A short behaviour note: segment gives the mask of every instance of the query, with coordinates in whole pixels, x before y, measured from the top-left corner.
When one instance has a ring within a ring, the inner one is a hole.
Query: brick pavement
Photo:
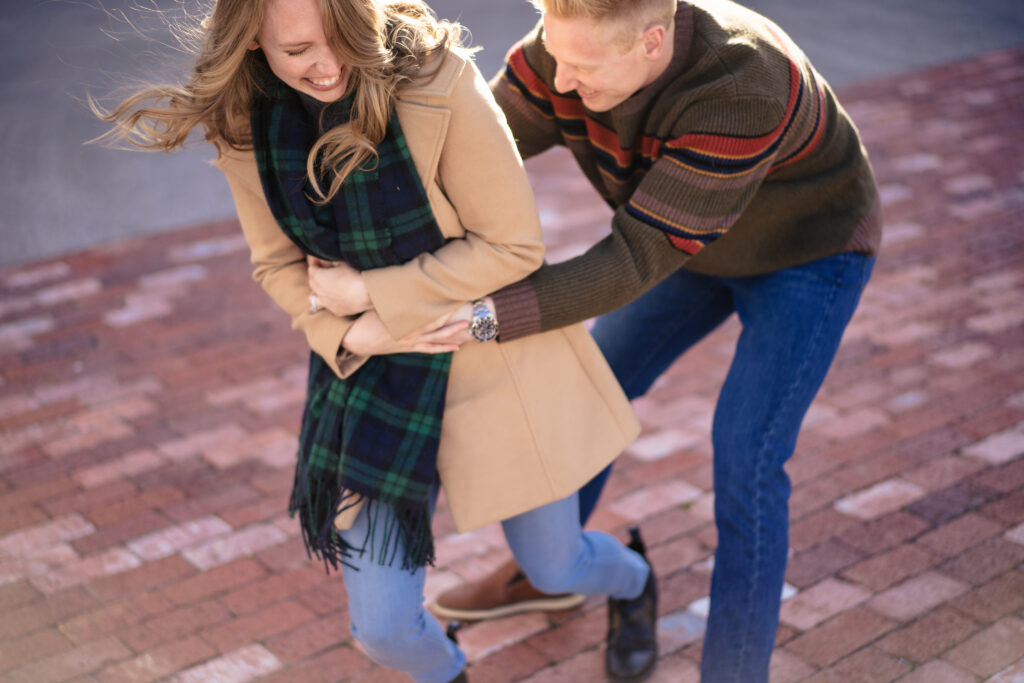
[[[248,255],[235,223],[227,221],[118,243],[0,272],[0,678],[12,681],[390,681],[402,678],[374,667],[352,644],[342,583],[305,558],[295,523],[284,512],[304,383],[304,344],[249,278]],[[792,463],[792,550],[772,681],[1024,681],[1024,165],[1024,49],[843,89],[841,93],[871,151],[885,200],[888,226],[883,255],[823,391],[812,408]],[[629,523],[642,522],[663,587],[660,629],[662,659],[652,681],[695,681],[713,546],[708,430],[712,407],[738,328],[731,321],[682,359],[635,407],[646,428],[615,471],[595,525],[620,534]],[[474,682],[601,680],[604,602],[592,598],[579,610],[550,616],[528,615],[467,627],[462,636]],[[530,163],[555,261],[597,238],[608,215],[557,153]],[[456,537],[443,503],[438,517],[439,565],[428,580],[428,594],[489,571],[504,555],[496,526]]]

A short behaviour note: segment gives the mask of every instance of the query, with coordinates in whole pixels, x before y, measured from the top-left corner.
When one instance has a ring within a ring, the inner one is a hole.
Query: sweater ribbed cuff
[[[499,342],[509,341],[537,333],[541,331],[541,322],[539,306],[535,290],[525,279],[507,286],[491,295],[495,308],[495,313],[499,326]]]

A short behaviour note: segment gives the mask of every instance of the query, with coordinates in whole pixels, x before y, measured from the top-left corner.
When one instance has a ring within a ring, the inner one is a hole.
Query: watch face
[[[471,331],[474,337],[480,341],[488,341],[494,338],[497,334],[498,330],[497,321],[491,316],[474,318],[471,327]]]

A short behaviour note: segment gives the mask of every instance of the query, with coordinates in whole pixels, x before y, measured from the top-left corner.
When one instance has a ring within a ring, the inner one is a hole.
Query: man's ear
[[[655,25],[647,28],[642,32],[640,40],[643,48],[645,57],[649,59],[658,59],[665,48],[667,33],[665,27],[659,25]]]

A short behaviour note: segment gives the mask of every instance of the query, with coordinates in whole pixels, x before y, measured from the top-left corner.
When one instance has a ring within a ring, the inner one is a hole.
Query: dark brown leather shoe
[[[478,621],[492,619],[530,611],[560,611],[575,608],[584,602],[585,596],[577,594],[550,595],[537,590],[523,575],[514,559],[510,559],[491,574],[478,581],[466,583],[446,591],[426,608],[440,619],[467,621]]]

